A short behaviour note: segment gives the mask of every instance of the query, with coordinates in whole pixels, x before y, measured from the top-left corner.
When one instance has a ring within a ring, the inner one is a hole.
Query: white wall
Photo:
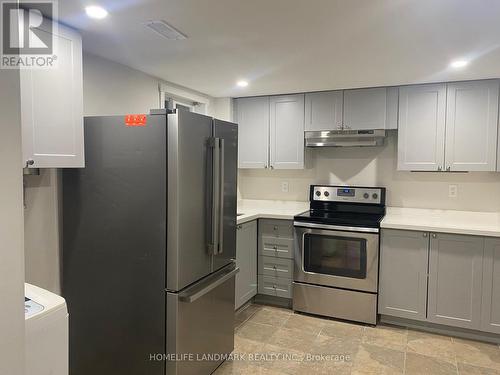
[[[1,178],[0,185],[0,374],[17,375],[24,375],[24,267],[23,234],[22,183],[22,165],[20,109],[19,72],[14,70],[0,70],[0,174]]]
[[[40,169],[40,176],[24,176],[26,187],[26,206],[24,218],[25,228],[25,269],[27,282],[31,283],[56,293],[60,294],[59,249],[60,237],[59,226],[59,206],[58,171],[53,169]]]
[[[233,117],[233,98],[215,98],[213,102],[213,109],[212,116],[225,121],[232,121]]]
[[[83,54],[84,110],[85,116],[102,115],[114,115],[132,113],[149,113],[149,109],[160,108],[158,85],[160,80],[158,79],[133,69],[90,54]]]
[[[274,199],[307,201],[309,185],[315,183],[363,185],[368,186],[376,185],[388,187],[387,203],[391,206],[483,211],[500,211],[500,173],[444,173],[422,172],[400,172],[396,171],[397,151],[397,132],[391,131],[385,146],[370,148],[331,148],[307,149],[306,159],[309,169],[296,171],[276,170],[239,170],[239,188],[243,199]],[[448,198],[448,189],[450,184],[458,184],[458,198]],[[289,181],[289,193],[281,192],[281,181]]]
[[[61,225],[59,212],[60,190],[58,186],[60,182],[58,171],[49,169],[41,170],[40,176],[25,176],[26,188],[25,226],[26,280],[29,282],[56,293],[60,293],[60,245]],[[116,115],[130,113],[148,113],[151,108],[159,108],[159,91],[158,86],[161,80],[120,64],[95,56],[83,53],[84,114],[88,116],[101,115]],[[198,96],[200,93],[169,83],[165,83],[170,87]],[[214,111],[213,99],[209,98],[208,112]]]

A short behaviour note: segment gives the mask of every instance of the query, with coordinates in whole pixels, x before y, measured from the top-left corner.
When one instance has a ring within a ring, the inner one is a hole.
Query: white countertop
[[[237,217],[237,224],[240,224],[257,219],[263,218],[292,220],[294,216],[306,211],[309,210],[309,202],[287,201],[263,200],[240,200],[238,203],[237,212],[244,214]]]
[[[482,212],[447,210],[389,207],[381,224],[381,228],[436,232],[473,235],[496,237],[500,237],[500,213],[494,212]],[[250,221],[262,218],[292,220],[294,216],[309,210],[309,202],[264,200],[239,200],[237,212],[244,214],[237,217],[237,225]]]
[[[478,235],[483,236],[500,237],[500,213],[494,212],[480,212],[430,209],[403,208],[395,207],[388,207],[386,214],[381,223],[381,228],[386,228],[438,232],[460,234]]]

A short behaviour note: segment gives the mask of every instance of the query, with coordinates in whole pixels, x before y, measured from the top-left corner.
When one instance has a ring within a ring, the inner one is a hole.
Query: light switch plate
[[[454,184],[450,185],[449,186],[449,197],[452,198],[457,198],[458,196],[458,186]]]
[[[281,191],[285,193],[288,193],[289,191],[289,185],[288,181],[282,181],[281,184]]]

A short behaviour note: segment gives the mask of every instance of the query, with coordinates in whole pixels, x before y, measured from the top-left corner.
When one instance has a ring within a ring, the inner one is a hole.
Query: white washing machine
[[[26,375],[68,375],[68,314],[65,299],[55,294],[43,289],[30,284],[25,283],[25,318],[26,350]]]

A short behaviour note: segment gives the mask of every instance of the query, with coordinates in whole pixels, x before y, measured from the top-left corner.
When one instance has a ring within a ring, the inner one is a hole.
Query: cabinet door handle
[[[446,169],[446,171],[450,171],[451,169],[451,168],[449,165]]]
[[[442,167],[440,166],[438,166],[437,170],[440,171],[442,171]]]
[[[434,232],[432,235],[432,238],[437,238],[437,236]]]
[[[270,169],[273,170],[274,168],[273,164],[272,166],[271,164]]]
[[[264,169],[267,169],[268,167],[268,165],[266,163],[264,166]]]
[[[423,237],[427,237],[427,233],[423,233]]]

